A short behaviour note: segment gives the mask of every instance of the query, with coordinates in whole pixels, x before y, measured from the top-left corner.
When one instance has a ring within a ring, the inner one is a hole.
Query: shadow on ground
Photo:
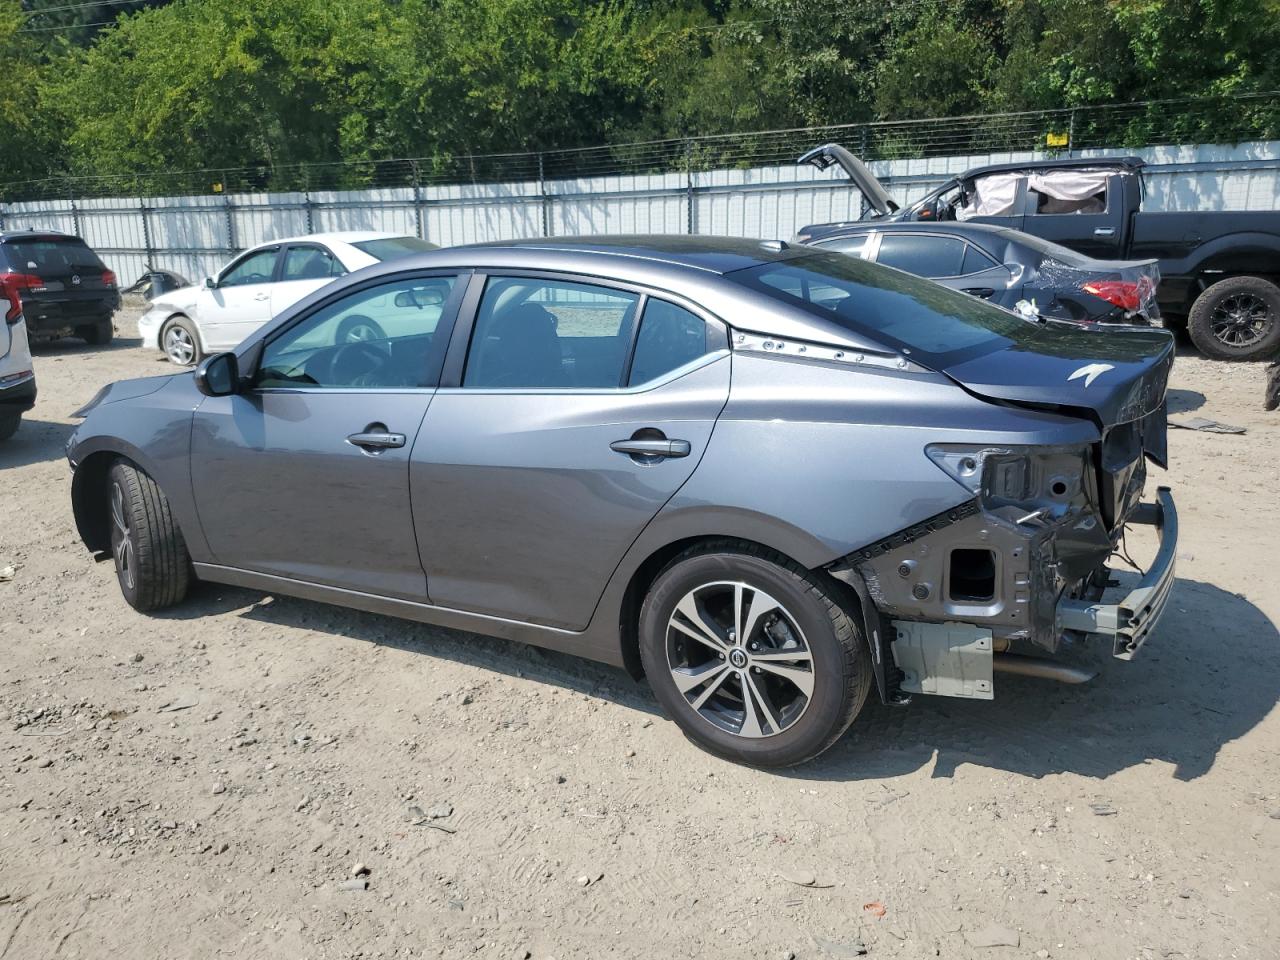
[[[1161,624],[1135,661],[1121,663],[1101,650],[1087,654],[1101,672],[1092,683],[1072,687],[1029,678],[997,676],[994,702],[918,697],[908,708],[885,708],[874,696],[847,735],[818,760],[787,772],[792,778],[854,781],[903,775],[932,765],[933,777],[949,777],[964,762],[1034,778],[1065,772],[1100,779],[1130,767],[1156,761],[1172,764],[1177,780],[1192,780],[1209,772],[1222,746],[1246,734],[1270,712],[1280,697],[1280,634],[1268,618],[1248,600],[1207,583],[1179,578]],[[182,619],[235,612],[255,621],[350,637],[546,683],[605,698],[644,713],[659,713],[649,689],[617,669],[511,642],[236,588],[207,585],[169,616]]]
[[[0,470],[60,459],[65,456],[65,443],[74,428],[73,424],[43,421],[24,414],[20,427],[14,436],[0,445]]]

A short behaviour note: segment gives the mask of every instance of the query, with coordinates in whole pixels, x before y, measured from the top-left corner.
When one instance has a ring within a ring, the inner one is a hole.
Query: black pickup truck
[[[1255,361],[1280,354],[1280,211],[1142,212],[1144,162],[1137,157],[1067,159],[986,166],[970,169],[905,208],[899,208],[864,163],[837,144],[828,144],[807,152],[798,160],[824,169],[838,163],[865,197],[872,217],[898,221],[968,221],[1009,227],[1067,246],[1091,257],[1110,260],[1158,260],[1162,279],[1158,293],[1159,308],[1168,326],[1188,326],[1192,341],[1207,357]],[[804,226],[794,238],[804,243],[849,227],[848,223]]]

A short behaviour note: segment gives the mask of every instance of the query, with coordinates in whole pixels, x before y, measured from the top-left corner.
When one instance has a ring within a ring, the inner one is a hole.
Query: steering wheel
[[[335,350],[329,365],[329,380],[336,385],[356,385],[357,381],[382,371],[390,359],[390,351],[383,346],[370,341],[353,341],[340,346]]]

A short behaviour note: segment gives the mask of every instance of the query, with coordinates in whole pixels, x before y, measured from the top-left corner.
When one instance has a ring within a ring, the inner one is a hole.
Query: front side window
[[[362,290],[326,305],[266,344],[254,385],[261,387],[328,388],[409,388],[429,386],[444,350],[446,335],[436,336],[437,328],[457,282],[456,276],[403,279]]]
[[[548,279],[490,276],[477,312],[462,386],[468,388],[517,389],[607,388],[620,385],[639,298],[639,294],[588,284]]]
[[[272,280],[279,249],[268,249],[249,254],[225,272],[219,281],[219,286],[226,287],[243,285],[268,283]]]
[[[343,275],[346,271],[342,264],[330,251],[323,247],[307,245],[290,247],[285,255],[281,278],[284,281],[324,279]]]
[[[965,246],[964,242],[956,238],[905,234],[888,234],[881,237],[877,258],[878,263],[921,276],[930,277],[944,277],[960,275]]]
[[[705,321],[689,311],[663,300],[652,298],[646,302],[634,352],[628,383],[634,385],[650,382],[699,358],[708,352],[708,336]]]

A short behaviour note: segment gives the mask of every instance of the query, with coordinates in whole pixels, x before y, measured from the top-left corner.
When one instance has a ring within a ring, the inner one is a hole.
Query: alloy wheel
[[[815,680],[813,656],[795,617],[767,593],[741,581],[716,581],[690,590],[676,605],[669,620],[666,640],[668,667],[678,690],[698,716],[720,729],[745,738],[767,738],[789,729],[802,717],[812,698]]]
[[[1275,319],[1268,304],[1263,298],[1251,293],[1239,293],[1227,296],[1214,307],[1210,322],[1210,326],[1213,336],[1224,344],[1237,348],[1253,346],[1264,338]]]
[[[134,549],[125,504],[125,494],[120,482],[112,483],[111,498],[111,517],[113,525],[112,546],[118,572],[122,581],[129,590],[134,590],[136,583]]]
[[[349,327],[346,332],[345,341],[349,343],[370,341],[381,339],[378,333],[371,324],[365,323],[356,323]]]
[[[165,331],[163,345],[164,351],[171,361],[180,365],[190,365],[194,360],[196,353],[195,343],[189,332],[182,326],[174,324]]]

